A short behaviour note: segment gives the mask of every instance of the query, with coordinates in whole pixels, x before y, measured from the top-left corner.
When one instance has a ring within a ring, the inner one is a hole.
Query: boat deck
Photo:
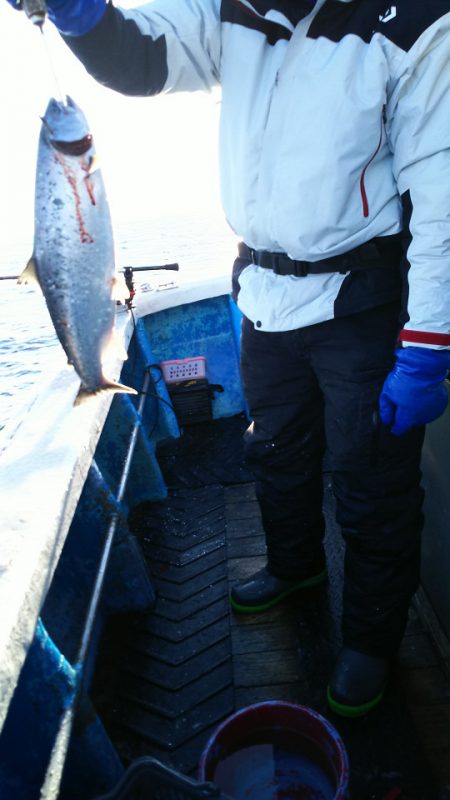
[[[93,700],[123,760],[127,763],[140,756],[151,755],[189,775],[194,775],[202,748],[218,723],[237,709],[265,699],[280,699],[310,706],[328,718],[339,731],[347,747],[351,766],[352,800],[445,800],[450,797],[450,683],[444,645],[440,649],[422,618],[426,601],[422,594],[411,611],[408,628],[398,659],[397,670],[378,709],[360,720],[343,720],[329,712],[326,702],[326,685],[340,645],[340,629],[343,547],[334,519],[330,481],[325,474],[327,531],[326,543],[329,574],[327,585],[297,595],[263,615],[235,615],[227,600],[230,585],[265,564],[264,541],[251,473],[243,466],[241,438],[247,421],[241,416],[186,428],[183,437],[160,446],[157,454],[170,492],[167,501],[140,506],[132,511],[129,524],[141,543],[158,596],[156,607],[147,613],[112,618],[104,637],[93,692]]]

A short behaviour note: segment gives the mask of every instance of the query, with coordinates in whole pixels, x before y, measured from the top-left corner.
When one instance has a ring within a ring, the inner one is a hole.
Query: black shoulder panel
[[[308,37],[315,39],[322,37],[329,39],[334,42],[338,42],[348,35],[356,35],[369,44],[380,16],[386,9],[386,0],[356,0],[352,2],[344,3],[337,0],[327,0],[314,19],[308,31]]]
[[[439,19],[450,12],[450,0],[398,0],[396,4],[386,4],[386,15],[378,24],[378,30],[399,47],[405,51],[410,50],[423,33]]]
[[[89,73],[102,84],[126,95],[135,96],[147,96],[159,93],[164,87],[168,75],[166,43],[164,36],[155,39],[143,34],[133,20],[124,18],[120,10],[109,4],[105,14],[99,24],[87,34],[77,37],[63,37],[68,46],[81,61]]]
[[[222,0],[220,14],[222,22],[228,22],[261,32],[265,35],[269,44],[273,45],[281,39],[289,40],[292,32],[286,27],[264,17],[271,10],[280,12],[295,27],[297,23],[311,12],[315,4],[315,0],[298,0],[294,3],[290,0],[252,0],[247,4],[238,0]]]
[[[227,0],[222,4],[221,11],[221,21],[230,23],[263,33],[266,37],[269,44],[273,45],[281,39],[290,40],[291,34],[289,30],[275,23],[265,19],[253,13],[249,8],[235,0]]]
[[[313,22],[308,32],[309,38],[323,37],[336,42],[351,34],[358,36],[368,44],[375,33],[381,34],[405,51],[410,49],[425,30],[441,17],[450,12],[450,0],[399,0],[392,2],[388,0],[353,0],[353,2],[343,3],[338,0],[326,0]]]
[[[246,3],[239,0],[222,0],[222,9],[224,10],[231,5],[245,7],[251,12],[250,5],[259,15],[263,16],[270,11],[277,11],[284,15],[294,25],[312,11],[316,4],[316,0],[295,0],[295,3],[291,0],[250,0]]]

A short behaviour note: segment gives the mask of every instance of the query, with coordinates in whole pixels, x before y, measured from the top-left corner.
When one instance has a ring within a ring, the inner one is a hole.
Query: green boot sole
[[[339,716],[349,718],[357,718],[366,715],[376,707],[382,700],[384,693],[385,687],[383,687],[380,693],[371,700],[363,704],[355,706],[340,703],[332,698],[329,686],[327,689],[327,698],[330,709]]]
[[[298,582],[288,589],[275,597],[269,601],[259,605],[242,605],[238,603],[230,596],[230,603],[235,612],[253,614],[263,612],[271,608],[295,592],[317,585],[325,581],[327,576],[327,569],[325,568],[322,572],[316,575]]]

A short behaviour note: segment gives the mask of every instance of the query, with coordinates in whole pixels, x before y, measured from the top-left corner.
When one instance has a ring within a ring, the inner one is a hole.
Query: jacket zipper
[[[383,128],[384,106],[383,111],[381,119],[380,130],[380,135],[378,144],[376,149],[369,160],[364,167],[360,177],[360,189],[362,201],[363,211],[364,216],[366,219],[369,215],[369,205],[365,185],[365,177],[367,169],[376,157],[381,147],[383,136]]]

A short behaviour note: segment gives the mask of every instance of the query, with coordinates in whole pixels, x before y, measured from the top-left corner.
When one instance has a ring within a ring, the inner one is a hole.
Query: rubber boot
[[[245,613],[256,613],[266,611],[293,593],[303,589],[317,585],[326,579],[327,572],[325,566],[319,573],[300,579],[288,579],[275,576],[271,574],[267,566],[244,581],[237,584],[231,589],[230,602],[233,609],[238,612]]]
[[[371,656],[348,648],[343,648],[339,656],[329,683],[327,695],[330,708],[338,715],[348,717],[358,717],[366,714],[378,705],[382,698],[389,674],[391,661],[387,658]]]

